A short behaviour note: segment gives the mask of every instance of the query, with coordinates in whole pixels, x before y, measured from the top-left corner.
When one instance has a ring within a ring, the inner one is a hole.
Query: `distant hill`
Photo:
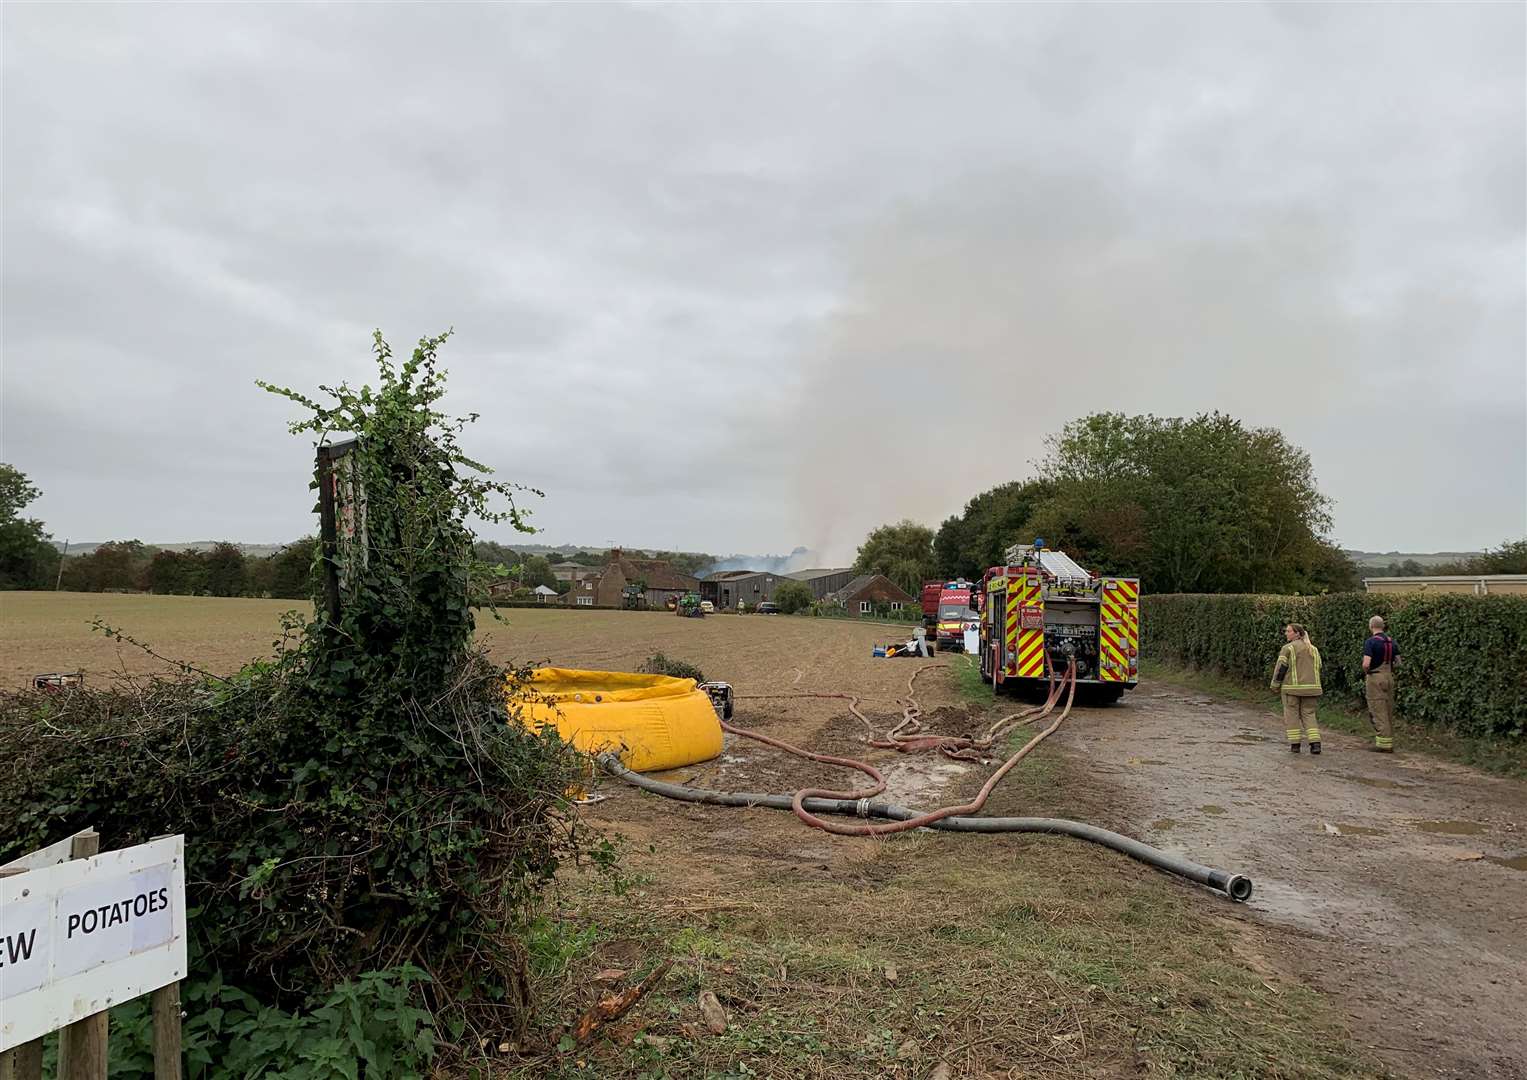
[[[1392,564],[1399,564],[1412,560],[1427,568],[1445,564],[1462,562],[1483,554],[1478,551],[1451,551],[1427,553],[1411,553],[1394,551],[1385,553],[1348,550],[1344,552],[1362,569],[1386,569]]]

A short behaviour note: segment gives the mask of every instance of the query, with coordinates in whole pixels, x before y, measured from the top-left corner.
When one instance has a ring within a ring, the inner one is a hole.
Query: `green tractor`
[[[680,597],[675,608],[677,616],[682,617],[703,618],[705,613],[699,593],[689,592]]]

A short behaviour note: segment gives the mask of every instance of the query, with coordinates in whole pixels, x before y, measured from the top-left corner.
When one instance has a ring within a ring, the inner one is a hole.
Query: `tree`
[[[154,553],[148,564],[145,580],[148,589],[155,594],[196,595],[206,590],[206,573],[200,553],[192,551],[184,552],[160,550]]]
[[[205,568],[206,589],[212,596],[227,597],[244,595],[247,585],[244,553],[235,545],[228,542],[219,542],[201,558]]]
[[[774,602],[784,614],[792,614],[810,607],[815,598],[811,588],[803,582],[788,580],[778,586],[773,595]]]
[[[933,547],[933,530],[906,519],[895,524],[881,526],[871,532],[858,550],[854,568],[857,573],[883,574],[911,595],[918,595],[923,581],[937,576]]]
[[[1032,540],[1022,532],[1041,502],[1054,494],[1054,484],[1041,480],[1009,482],[977,495],[967,502],[962,513],[946,519],[933,540],[938,577],[979,579],[987,568],[1002,563],[1006,549],[1014,543]]]
[[[1336,587],[1351,578],[1350,570],[1328,552],[1324,537],[1330,527],[1330,500],[1318,490],[1310,457],[1273,428],[1250,428],[1223,413],[1202,414],[1191,419],[1099,413],[1071,423],[1049,441],[1043,472],[1057,490],[1036,512],[1030,529],[1097,569],[1140,573],[1148,589],[1169,592],[1288,592]]]
[[[555,588],[557,579],[546,556],[535,555],[525,559],[519,578],[523,584],[533,590],[536,586],[544,586],[548,588]]]
[[[1433,573],[1462,575],[1473,574],[1527,574],[1527,537],[1519,540],[1503,542],[1500,547],[1463,561],[1436,567]]]
[[[500,543],[493,541],[478,541],[474,542],[473,549],[476,559],[491,566],[502,565],[508,568],[512,568],[518,565],[521,557],[513,550]]]
[[[264,561],[269,565],[270,573],[266,588],[271,598],[300,599],[311,598],[314,593],[314,559],[317,546],[317,537],[308,536],[288,544]]]
[[[20,472],[11,465],[0,463],[0,589],[24,589],[51,588],[54,583],[60,556],[50,541],[40,520],[21,518],[20,511],[40,496],[41,492]]]
[[[667,562],[674,571],[690,576],[698,576],[699,572],[717,562],[718,558],[712,554],[693,552],[663,551],[653,551],[652,559]]]
[[[103,543],[89,554],[65,559],[63,571],[63,586],[74,591],[97,592],[110,590],[119,591],[137,591],[146,588],[150,561],[154,551],[137,540]]]

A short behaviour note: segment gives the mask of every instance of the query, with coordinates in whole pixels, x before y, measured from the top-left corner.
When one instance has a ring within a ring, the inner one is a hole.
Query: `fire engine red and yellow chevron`
[[[1008,674],[1016,674],[1016,666],[1010,658],[1016,652],[1018,640],[1019,611],[1023,594],[1023,577],[1011,574],[1007,579],[1005,615],[1006,622],[1001,655],[1002,664]]]
[[[1024,609],[1031,613],[1038,613],[1038,626],[1020,627],[1018,634],[1016,674],[1020,677],[1031,678],[1044,678],[1045,672],[1043,613],[1043,595],[1039,577],[1033,574],[1024,574],[1021,578],[1021,602]]]
[[[1139,634],[1138,581],[1131,579],[1105,579],[1102,583],[1099,625],[1100,677],[1103,681],[1128,681],[1131,662],[1137,654]]]

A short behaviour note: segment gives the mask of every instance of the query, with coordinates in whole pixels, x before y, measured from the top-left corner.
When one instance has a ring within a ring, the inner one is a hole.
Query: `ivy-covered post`
[[[355,440],[350,440],[340,443],[321,443],[316,447],[315,462],[315,474],[319,492],[320,537],[323,595],[323,604],[330,624],[338,624],[341,603],[340,590],[339,548],[336,505],[336,460],[354,448]]]
[[[474,627],[468,584],[475,568],[469,519],[511,523],[518,531],[532,531],[514,497],[530,489],[489,479],[491,470],[462,452],[457,437],[479,414],[453,419],[435,408],[445,391],[445,374],[436,367],[437,350],[450,334],[421,339],[408,361],[397,366],[379,330],[373,338],[381,385],[320,387],[334,402],[324,405],[294,390],[261,382],[262,387],[305,406],[313,415],[290,425],[292,432],[317,434],[319,503],[326,536],[315,563],[314,597],[322,632],[309,637],[314,669],[333,691],[346,694],[397,687],[420,699],[441,692],[468,652]],[[498,511],[489,505],[493,496],[504,498],[508,508]],[[332,434],[350,435],[348,442],[329,443]]]

